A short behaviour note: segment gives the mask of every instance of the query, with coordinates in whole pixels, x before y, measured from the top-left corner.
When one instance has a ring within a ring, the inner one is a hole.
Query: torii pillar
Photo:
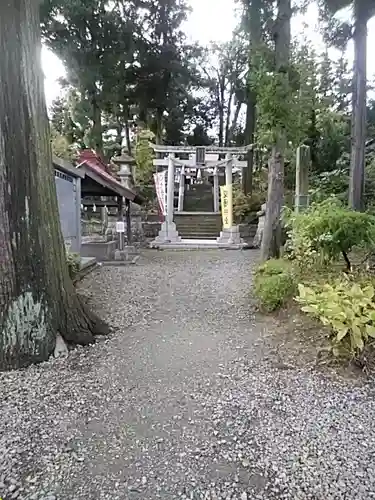
[[[232,247],[237,248],[242,245],[243,245],[243,241],[240,236],[239,226],[233,224],[233,199],[232,194],[229,198],[229,202],[231,203],[230,211],[231,215],[231,227],[227,228],[223,227],[219,237],[217,239],[217,243],[226,247]],[[227,153],[226,157],[225,174],[226,185],[232,193],[233,179],[232,171],[233,167],[233,159],[231,154]]]
[[[180,242],[181,238],[178,233],[176,226],[173,219],[174,211],[174,190],[175,172],[174,155],[170,152],[168,161],[167,184],[167,195],[166,212],[165,219],[161,226],[161,228],[158,235],[152,243],[173,243]]]

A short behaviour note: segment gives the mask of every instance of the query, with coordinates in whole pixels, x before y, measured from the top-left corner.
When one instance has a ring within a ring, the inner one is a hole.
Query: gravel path
[[[4,499],[53,500],[140,499],[272,500],[277,499],[304,500],[375,499],[375,392],[371,384],[359,386],[352,382],[328,377],[305,368],[288,369],[277,361],[277,356],[268,341],[268,331],[254,321],[249,298],[252,252],[211,251],[186,253],[146,252],[136,267],[102,268],[87,277],[82,286],[93,294],[102,314],[117,328],[112,337],[89,348],[76,350],[66,359],[51,361],[24,371],[0,374],[0,496]]]

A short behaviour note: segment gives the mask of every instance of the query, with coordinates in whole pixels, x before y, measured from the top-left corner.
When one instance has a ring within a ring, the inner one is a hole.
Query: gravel
[[[210,251],[189,253],[145,251],[137,266],[104,267],[88,276],[80,287],[91,293],[96,308],[115,328],[115,334],[91,347],[72,351],[67,358],[53,360],[22,371],[0,374],[0,496],[4,500],[105,500],[139,499],[271,500],[276,499],[310,500],[375,499],[375,389],[372,383],[361,384],[316,372],[308,367],[281,367],[269,340],[273,322],[264,325],[255,320],[249,295],[253,252]]]

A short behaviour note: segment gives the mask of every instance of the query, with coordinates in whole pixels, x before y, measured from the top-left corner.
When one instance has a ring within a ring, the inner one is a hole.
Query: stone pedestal
[[[179,242],[181,241],[181,237],[180,237],[176,228],[176,224],[173,222],[169,222],[169,223],[166,221],[162,223],[161,228],[158,235],[153,242],[154,243],[174,243]]]
[[[120,264],[123,263],[135,263],[139,256],[139,251],[133,246],[127,246],[122,250],[117,250],[115,251],[114,260]]]
[[[262,240],[266,214],[266,203],[262,204],[261,209],[257,214],[259,218],[258,219],[258,225],[256,233],[253,242],[253,246],[256,248],[260,248]]]
[[[217,238],[217,242],[219,245],[222,244],[226,246],[231,245],[237,246],[243,244],[243,240],[241,238],[240,233],[239,226],[232,226],[231,228],[225,229],[222,230],[219,237]]]
[[[311,155],[309,146],[303,145],[297,148],[296,167],[296,179],[295,202],[295,211],[299,212],[309,206],[309,173],[311,162]]]

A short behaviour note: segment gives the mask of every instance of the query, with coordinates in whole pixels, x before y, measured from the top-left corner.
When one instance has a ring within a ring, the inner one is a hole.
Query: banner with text
[[[222,212],[223,228],[226,229],[231,228],[233,224],[233,217],[232,184],[228,185],[220,186],[221,194],[221,208]]]
[[[165,216],[166,214],[166,177],[167,171],[165,170],[166,171],[155,173],[153,174],[158,201],[161,213]]]

